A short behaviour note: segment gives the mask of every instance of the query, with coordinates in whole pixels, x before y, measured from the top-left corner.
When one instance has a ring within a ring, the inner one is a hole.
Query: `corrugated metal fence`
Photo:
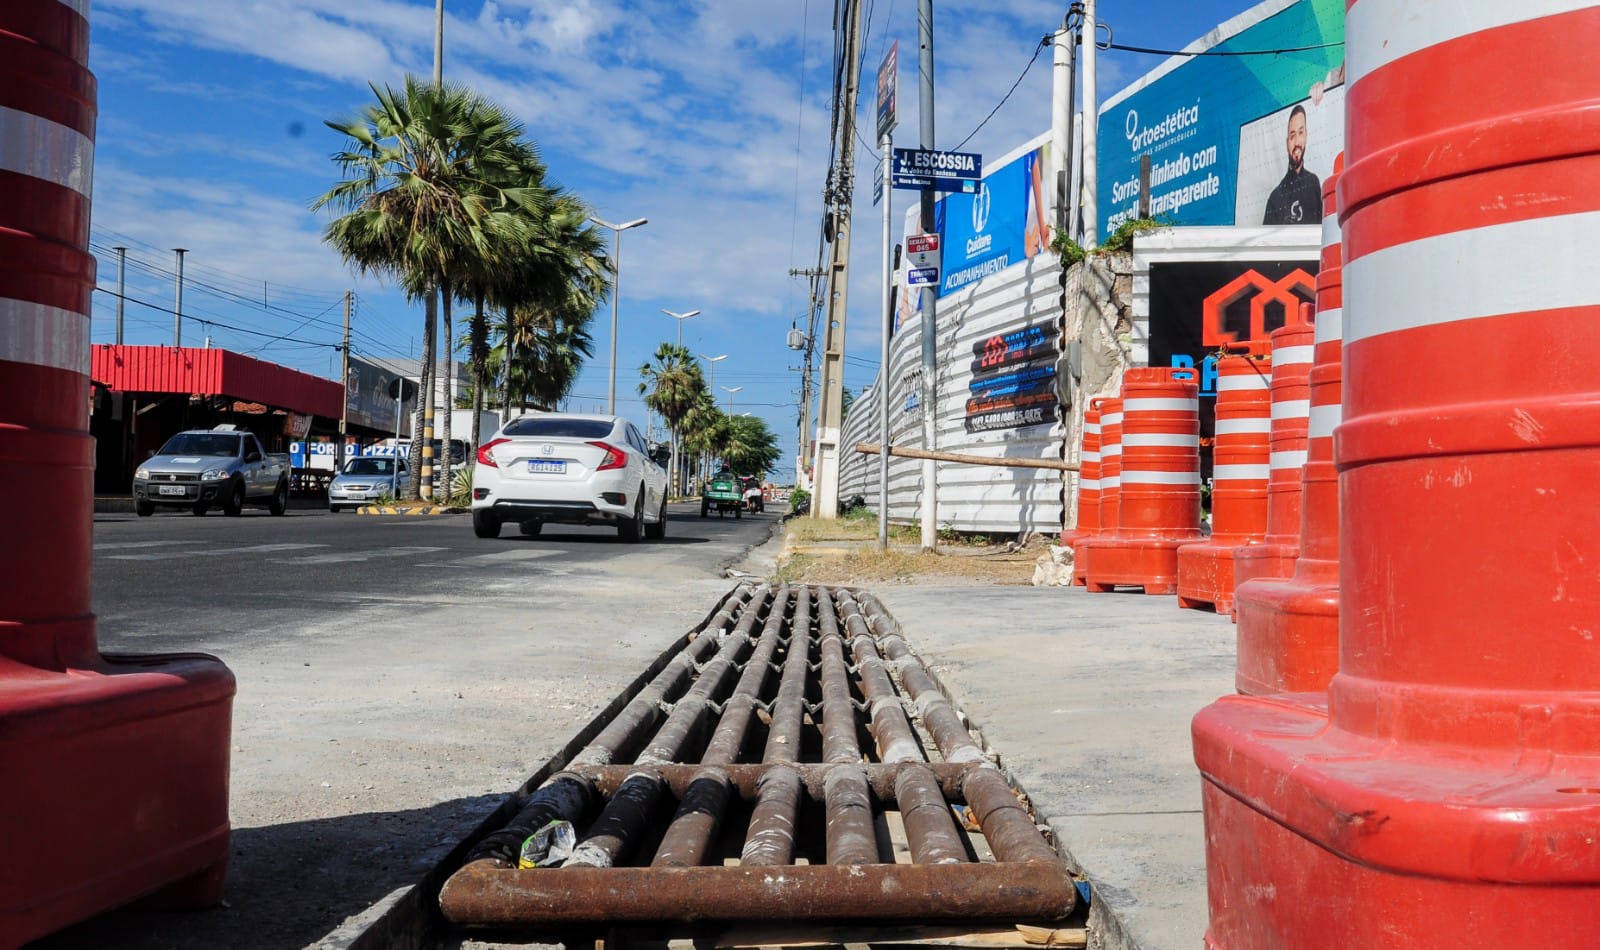
[[[1053,254],[1042,254],[938,302],[938,450],[994,457],[1061,459],[1066,435],[1055,385],[1061,329],[1059,263]],[[1061,476],[1048,470],[966,465],[938,462],[938,525],[961,531],[999,533],[1059,531],[1063,516]],[[891,442],[899,447],[923,447],[920,406],[920,312],[901,323],[891,342],[888,372]],[[877,442],[880,386],[876,383],[855,401],[844,424],[840,501],[859,495],[875,510],[879,483],[879,459],[852,451],[857,441]],[[889,515],[895,523],[915,523],[920,516],[921,460],[892,458],[889,475]]]

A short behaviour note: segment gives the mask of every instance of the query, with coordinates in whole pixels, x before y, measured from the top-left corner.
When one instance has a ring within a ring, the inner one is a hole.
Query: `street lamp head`
[[[594,216],[590,216],[588,220],[593,223],[602,227],[618,232],[643,225],[647,223],[647,219],[642,218],[622,224],[614,224]]]
[[[702,312],[698,309],[683,313],[679,313],[663,308],[661,312],[680,320],[686,319],[700,314]]]
[[[624,230],[629,229],[647,224],[648,222],[646,218],[641,218],[622,224],[617,230]]]
[[[737,387],[728,387],[724,386],[719,388],[730,394],[736,393],[743,390],[741,389],[745,388],[741,386]]]
[[[716,356],[714,357],[701,354],[701,358],[711,363],[716,363],[728,358],[727,354]]]

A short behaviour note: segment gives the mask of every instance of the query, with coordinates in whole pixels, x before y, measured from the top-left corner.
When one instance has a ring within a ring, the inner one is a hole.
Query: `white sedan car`
[[[650,455],[648,444],[632,424],[618,416],[534,412],[509,421],[479,448],[473,473],[473,529],[479,538],[497,537],[503,524],[518,522],[524,535],[537,536],[545,523],[612,524],[623,541],[664,538],[667,527],[666,472]]]

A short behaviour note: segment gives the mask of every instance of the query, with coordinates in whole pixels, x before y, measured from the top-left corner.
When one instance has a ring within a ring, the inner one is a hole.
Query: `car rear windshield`
[[[163,455],[185,455],[209,457],[226,457],[231,458],[239,456],[240,436],[235,434],[182,433],[173,437],[163,446],[158,454]]]
[[[350,460],[346,465],[345,473],[355,475],[388,475],[394,472],[394,463],[392,459],[381,457],[364,457]]]
[[[505,427],[504,434],[508,436],[539,437],[603,438],[610,435],[614,426],[612,422],[604,420],[580,419],[556,417],[539,417],[514,420]]]

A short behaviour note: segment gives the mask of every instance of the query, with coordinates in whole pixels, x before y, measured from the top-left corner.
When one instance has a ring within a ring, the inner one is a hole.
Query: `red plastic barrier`
[[[1233,564],[1235,588],[1257,577],[1282,577],[1292,574],[1300,547],[1302,480],[1307,457],[1310,402],[1310,378],[1314,348],[1313,306],[1307,304],[1302,307],[1302,323],[1281,328],[1271,334],[1273,363],[1269,475],[1266,535],[1261,543],[1236,547]]]
[[[1141,587],[1146,594],[1174,594],[1177,586],[1177,548],[1202,537],[1199,524],[1198,388],[1194,382],[1177,378],[1177,372],[1169,368],[1132,368],[1125,372],[1122,389],[1121,450],[1116,531],[1087,542],[1086,586],[1093,592],[1107,592],[1119,587]]]
[[[1592,948],[1600,945],[1600,574],[1600,507],[1593,503],[1600,453],[1600,289],[1590,271],[1600,220],[1600,59],[1594,56],[1600,8],[1586,3],[1507,4],[1482,0],[1429,4],[1360,0],[1347,11],[1349,165],[1339,187],[1347,262],[1344,417],[1335,438],[1343,509],[1339,668],[1324,696],[1229,697],[1194,720],[1195,758],[1203,773],[1212,947]]]
[[[1103,400],[1094,399],[1084,413],[1082,445],[1079,459],[1080,467],[1077,480],[1079,490],[1076,528],[1061,532],[1061,546],[1070,547],[1078,540],[1100,534],[1099,507],[1100,485],[1100,406]]]
[[[90,599],[93,442],[87,430],[90,297],[96,265],[87,251],[96,84],[85,66],[90,25],[73,3],[37,0],[0,5],[0,192],[0,357],[0,495],[15,502],[0,509],[5,544],[0,546],[0,823],[0,946],[11,947],[136,898],[160,892],[167,903],[214,903],[220,896],[228,846],[227,779],[233,677],[219,661],[197,655],[102,658],[97,650]]]
[[[1258,543],[1266,535],[1270,445],[1272,363],[1268,360],[1234,355],[1217,360],[1217,390],[1212,499],[1212,532],[1208,539],[1178,548],[1178,604],[1184,608],[1213,607],[1218,613],[1230,612],[1234,594],[1233,558],[1236,547]]]
[[[1088,541],[1114,531],[1120,505],[1121,442],[1123,414],[1123,401],[1119,398],[1102,398],[1095,401],[1099,409],[1099,490],[1096,510],[1098,531],[1092,536],[1074,540],[1074,586],[1086,585],[1087,563],[1089,556]]]
[[[1309,378],[1308,452],[1302,481],[1300,551],[1291,576],[1284,578],[1260,578],[1237,585],[1234,610],[1238,626],[1236,688],[1242,693],[1261,695],[1276,693],[1324,690],[1337,669],[1339,592],[1339,485],[1333,457],[1333,432],[1339,421],[1342,389],[1342,254],[1335,195],[1339,174],[1337,170],[1324,184],[1323,251],[1317,282],[1318,313],[1315,327],[1314,362]]]

